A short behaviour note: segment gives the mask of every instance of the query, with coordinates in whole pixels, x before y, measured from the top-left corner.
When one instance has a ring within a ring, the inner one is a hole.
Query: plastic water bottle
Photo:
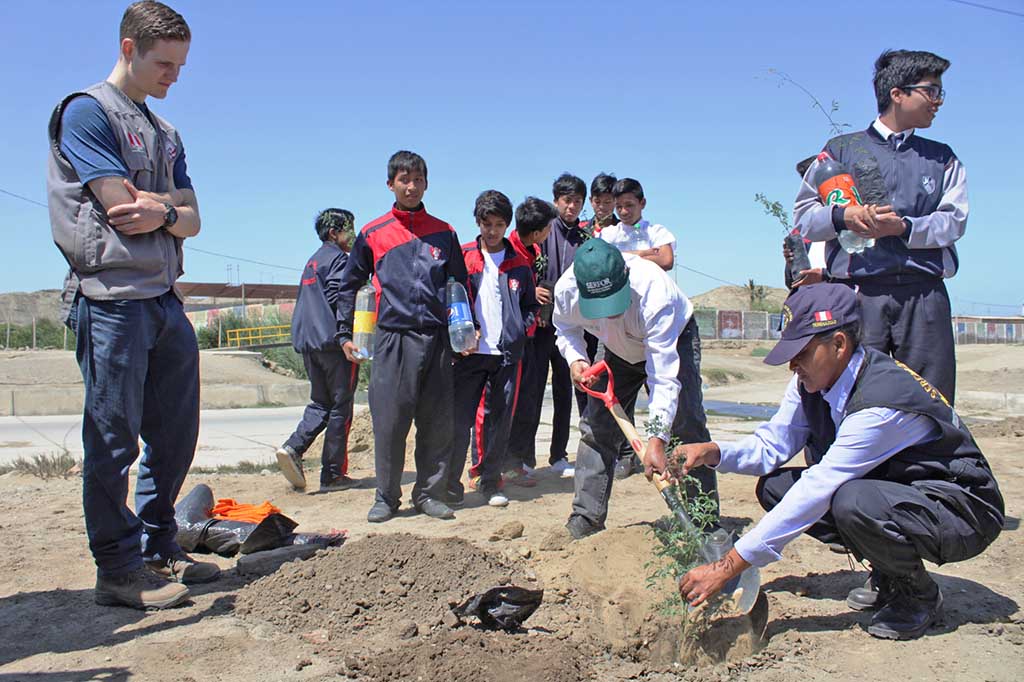
[[[353,324],[353,344],[358,348],[354,355],[363,360],[373,360],[377,316],[376,291],[373,285],[368,283],[357,291]]]
[[[736,594],[738,589],[742,588],[736,607],[738,612],[748,612],[758,594],[760,587],[760,576],[758,567],[750,566],[738,576],[725,585],[723,593]],[[733,547],[732,534],[721,528],[708,535],[702,548],[702,555],[709,564],[723,559]]]
[[[446,293],[448,313],[448,329],[452,350],[458,354],[474,347],[476,343],[475,328],[465,288],[451,276],[446,284]]]
[[[863,205],[853,177],[844,166],[834,159],[826,151],[818,155],[812,181],[817,188],[819,195],[826,206],[838,205],[843,207],[851,205]],[[865,238],[849,229],[839,231],[838,237],[840,244],[847,253],[853,254],[862,252],[867,248],[873,247],[876,241],[872,238]]]

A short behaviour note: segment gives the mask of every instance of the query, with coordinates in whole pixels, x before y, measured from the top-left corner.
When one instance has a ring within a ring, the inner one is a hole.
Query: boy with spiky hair
[[[97,567],[96,603],[155,610],[178,605],[189,598],[188,584],[215,580],[220,573],[216,564],[192,560],[177,543],[173,505],[193,459],[199,430],[199,366],[197,341],[174,285],[183,272],[182,243],[200,231],[200,216],[178,130],[147,107],[147,98],[165,99],[186,61],[191,33],[184,17],[162,3],[146,1],[129,5],[121,21],[118,60],[106,80],[66,96],[54,110],[49,125],[48,197],[53,238],[70,267],[62,296],[64,319],[77,334],[77,355],[85,386],[83,429],[83,505],[89,545]],[[134,514],[126,505],[130,469],[139,460]],[[140,436],[146,445],[139,459]]]
[[[301,458],[320,433],[326,429],[321,458],[320,493],[353,488],[359,483],[348,475],[347,441],[353,413],[353,401],[358,379],[358,367],[348,360],[338,342],[337,306],[342,275],[354,237],[354,214],[344,209],[330,208],[318,213],[314,228],[322,245],[309,259],[303,271],[291,323],[292,346],[301,356],[310,381],[310,401],[296,430],[275,453],[282,473],[295,489],[305,489],[306,483]]]
[[[405,150],[394,153],[388,162],[387,186],[396,199],[391,210],[360,229],[342,276],[339,310],[339,340],[349,360],[361,364],[351,337],[356,291],[371,278],[377,292],[377,325],[369,397],[375,444],[376,497],[367,519],[375,524],[391,519],[399,508],[406,438],[414,420],[417,427],[415,452],[416,478],[411,501],[418,511],[434,518],[451,519],[455,515],[447,503],[447,472],[453,446],[453,388],[452,355],[447,330],[446,286],[449,276],[465,286],[466,268],[455,230],[447,223],[427,213],[421,200],[428,186],[426,162],[420,155]]]
[[[614,245],[625,253],[633,254],[655,263],[665,270],[670,270],[674,264],[674,249],[676,241],[674,235],[664,226],[643,219],[642,212],[646,205],[643,188],[637,180],[630,178],[624,178],[616,182],[612,190],[615,201],[615,209],[619,219],[618,223],[601,230],[599,237]]]
[[[528,332],[521,365],[521,376],[519,392],[515,407],[505,465],[505,480],[516,485],[531,487],[536,485],[536,480],[529,474],[536,465],[536,435],[541,415],[548,364],[548,355],[540,356],[535,338],[537,327],[536,322]],[[513,247],[531,266],[535,284],[538,274],[546,269],[539,244],[546,240],[552,228],[552,221],[559,215],[552,204],[536,197],[527,197],[515,210],[515,228],[509,239]]]
[[[825,242],[829,279],[857,287],[862,304],[863,343],[901,361],[929,381],[953,404],[955,388],[955,357],[949,298],[943,279],[955,276],[958,266],[956,243],[965,233],[968,214],[967,185],[965,168],[949,146],[920,136],[915,131],[930,127],[945,98],[942,79],[950,61],[926,51],[886,50],[875,61],[874,88],[879,116],[864,130],[836,137],[828,141],[823,151],[851,172],[860,190],[874,185],[878,198],[863,205],[825,205],[812,181],[821,162],[814,161],[805,173],[795,204],[795,225],[806,239]],[[837,238],[844,229],[876,242],[860,253],[847,253]]]
[[[479,492],[491,507],[505,507],[509,501],[502,491],[502,473],[520,380],[520,369],[528,331],[533,328],[535,315],[539,307],[535,299],[532,266],[504,236],[512,219],[512,204],[505,195],[495,190],[480,193],[475,203],[474,216],[481,233],[477,239],[461,246],[468,273],[468,292],[474,315],[480,326],[477,352],[456,360],[454,368],[455,398],[455,443],[449,470],[448,489],[452,502],[461,503],[463,495],[461,477],[472,430],[472,465],[469,472],[470,487]]]
[[[540,246],[545,265],[545,272],[539,276],[537,300],[544,306],[551,304],[554,285],[565,270],[571,267],[576,248],[588,239],[589,235],[580,225],[579,216],[585,202],[587,190],[583,179],[569,173],[563,173],[552,184],[552,195],[558,217],[553,220],[549,235]],[[552,469],[564,477],[571,477],[573,473],[567,454],[574,388],[570,379],[568,366],[555,347],[555,331],[549,320],[542,317],[535,335],[538,356],[547,357],[552,376],[553,421],[549,460]],[[586,396],[582,391],[576,391],[580,415],[584,409]]]

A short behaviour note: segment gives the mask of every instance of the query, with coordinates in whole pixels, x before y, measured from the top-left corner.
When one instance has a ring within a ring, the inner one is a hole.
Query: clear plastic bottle
[[[727,584],[723,590],[723,596],[735,595],[737,599],[735,609],[742,614],[749,611],[757,597],[760,587],[760,578],[759,569],[755,566],[751,566]],[[706,539],[702,549],[703,558],[709,563],[718,561],[725,557],[733,547],[731,534],[720,528],[711,533]]]
[[[817,158],[812,180],[818,191],[819,195],[826,206],[838,205],[843,207],[851,205],[863,205],[853,177],[844,166],[834,159],[826,152],[822,152]],[[873,247],[876,241],[872,238],[865,238],[850,230],[846,229],[839,232],[838,239],[840,244],[847,253],[853,254],[862,252],[867,248]]]
[[[448,312],[448,329],[452,350],[458,354],[472,348],[476,345],[476,334],[467,294],[465,288],[451,276],[446,284],[446,293]]]
[[[355,355],[359,358],[365,360],[372,360],[374,352],[376,321],[377,321],[376,291],[373,285],[368,283],[357,291],[353,324],[353,343],[357,348]]]

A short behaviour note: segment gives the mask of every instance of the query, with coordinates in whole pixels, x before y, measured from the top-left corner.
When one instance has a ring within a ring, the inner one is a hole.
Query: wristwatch
[[[164,222],[161,227],[165,229],[171,227],[177,223],[178,215],[176,208],[172,204],[164,202],[165,209]]]

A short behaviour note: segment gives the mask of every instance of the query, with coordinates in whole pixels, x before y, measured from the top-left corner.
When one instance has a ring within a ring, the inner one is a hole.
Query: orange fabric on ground
[[[217,519],[258,523],[270,515],[276,513],[281,513],[281,509],[273,505],[268,501],[258,505],[239,503],[230,498],[218,499],[211,512],[212,517]]]

